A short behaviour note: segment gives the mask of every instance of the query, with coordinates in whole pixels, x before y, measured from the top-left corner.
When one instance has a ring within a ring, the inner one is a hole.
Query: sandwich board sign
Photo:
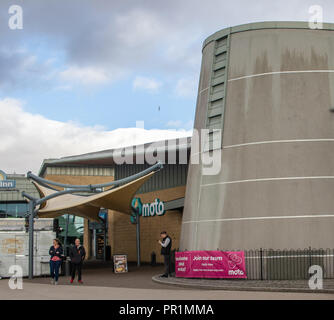
[[[115,255],[113,256],[114,268],[114,273],[124,273],[128,272],[127,255],[125,254],[123,255]]]

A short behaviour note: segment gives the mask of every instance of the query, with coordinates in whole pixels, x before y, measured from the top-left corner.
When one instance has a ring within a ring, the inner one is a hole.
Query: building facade
[[[312,247],[317,248],[331,247],[334,242],[334,199],[333,195],[334,179],[334,114],[330,112],[334,107],[334,24],[324,24],[323,30],[311,30],[306,22],[268,22],[249,24],[221,30],[206,39],[203,46],[203,56],[194,129],[220,130],[220,136],[215,136],[218,142],[202,152],[219,155],[221,169],[217,175],[203,175],[203,164],[192,164],[189,169],[181,236],[180,249],[198,250],[271,248],[275,249]]]
[[[29,236],[27,231],[28,227],[24,218],[28,212],[28,202],[22,196],[23,190],[36,198],[39,198],[39,194],[33,184],[28,180],[24,174],[7,174],[0,169],[0,261],[0,277],[10,277],[12,274],[10,267],[14,265],[22,266],[23,276],[28,276],[28,248]],[[55,236],[53,229],[53,219],[39,219],[34,222],[35,233],[34,244],[35,250],[34,269],[36,275],[44,275],[49,274],[49,248]]]
[[[173,249],[178,249],[180,236],[188,167],[188,161],[190,153],[190,138],[177,140],[175,145],[171,146],[168,140],[153,144],[147,144],[135,147],[131,157],[127,156],[129,148],[118,150],[110,150],[59,159],[45,160],[42,165],[39,175],[49,180],[75,185],[96,184],[118,180],[130,176],[147,168],[154,163],[148,163],[147,152],[151,151],[155,162],[159,161],[163,163],[163,169],[151,177],[138,191],[134,200],[134,206],[140,206],[142,214],[140,220],[141,256],[141,262],[150,262],[152,253],[155,253],[157,262],[163,262],[160,252],[159,240],[161,231],[166,230],[173,240]],[[128,261],[137,261],[136,242],[136,226],[131,215],[115,211],[102,209],[101,213],[107,220],[106,239],[104,235],[103,224],[94,223],[84,219],[83,242],[91,259],[99,259],[103,257],[103,245],[105,241],[112,254],[128,254]],[[115,158],[115,153],[120,154],[129,162],[119,163]]]
[[[3,171],[0,170],[0,218],[23,218],[27,214],[28,210],[28,204],[26,200],[22,196],[22,191],[25,191],[35,197],[39,199],[39,195],[33,184],[26,178],[24,174],[7,174]]]

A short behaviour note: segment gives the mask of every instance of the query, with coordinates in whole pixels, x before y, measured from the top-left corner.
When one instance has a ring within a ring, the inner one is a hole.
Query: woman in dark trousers
[[[82,270],[82,264],[85,258],[86,254],[84,247],[80,244],[80,239],[76,239],[75,241],[75,245],[70,249],[71,267],[72,269],[71,274],[71,278],[70,282],[73,283],[75,277],[76,271],[77,269],[78,275],[78,282],[82,284],[82,280],[81,276]]]
[[[59,240],[57,239],[53,239],[53,244],[50,248],[49,252],[50,256],[50,267],[51,283],[55,285],[57,285],[58,284],[59,272],[60,267],[62,263],[63,253],[63,249]]]
[[[163,255],[164,259],[165,272],[160,276],[163,277],[168,277],[170,274],[170,258],[171,254],[172,240],[168,235],[166,231],[162,231],[160,234],[161,240],[159,240],[159,244],[161,245],[161,254]]]

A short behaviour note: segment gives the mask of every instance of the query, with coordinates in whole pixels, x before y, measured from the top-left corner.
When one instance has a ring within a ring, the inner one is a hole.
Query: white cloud
[[[61,86],[57,86],[52,89],[55,91],[68,91],[72,89],[72,86],[68,85],[59,85]]]
[[[8,173],[17,172],[24,173],[30,170],[37,173],[44,158],[55,158],[103,150],[123,147],[155,141],[180,137],[191,136],[191,131],[181,130],[147,130],[139,128],[123,128],[111,131],[106,131],[99,127],[83,127],[75,123],[50,120],[41,115],[28,113],[23,108],[23,102],[15,99],[6,98],[0,101],[0,113],[3,114],[0,129],[1,142],[0,147],[0,169]]]
[[[61,79],[67,82],[85,85],[99,85],[109,83],[110,79],[107,74],[104,70],[92,67],[82,67],[82,68],[75,66],[71,66],[59,73]]]
[[[165,30],[158,15],[148,10],[137,8],[133,10],[129,10],[129,12],[117,15],[115,19],[115,25],[118,31],[116,35],[120,42],[124,44],[128,47],[133,48],[139,46],[146,45],[153,42],[162,35]]]
[[[182,126],[182,121],[180,120],[171,120],[167,122],[166,127],[173,128],[178,128]]]
[[[140,76],[138,76],[134,79],[133,84],[133,88],[136,89],[142,89],[151,92],[155,92],[159,90],[159,89],[162,85],[162,83],[153,78],[144,77]]]
[[[198,81],[197,77],[189,77],[185,78],[182,78],[178,80],[176,86],[175,91],[178,96],[186,98],[193,98],[197,96],[197,91]]]
[[[167,122],[166,125],[167,128],[172,128],[180,130],[181,129],[186,130],[190,130],[192,129],[194,124],[192,120],[187,121],[189,122],[184,122],[180,120],[171,120]]]

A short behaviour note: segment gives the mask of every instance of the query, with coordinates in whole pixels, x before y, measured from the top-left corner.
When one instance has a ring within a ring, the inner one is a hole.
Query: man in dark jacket
[[[82,284],[82,280],[81,276],[82,272],[82,264],[85,258],[86,254],[85,249],[80,243],[80,239],[76,239],[75,241],[75,245],[71,248],[69,253],[70,255],[72,271],[71,272],[71,281],[69,282],[73,283],[74,277],[75,279],[76,269],[78,272],[78,282]]]
[[[170,259],[172,243],[172,239],[168,236],[166,231],[162,231],[160,234],[161,240],[159,240],[159,244],[161,245],[161,253],[164,257],[164,259],[165,273],[160,277],[168,277],[170,273]]]

